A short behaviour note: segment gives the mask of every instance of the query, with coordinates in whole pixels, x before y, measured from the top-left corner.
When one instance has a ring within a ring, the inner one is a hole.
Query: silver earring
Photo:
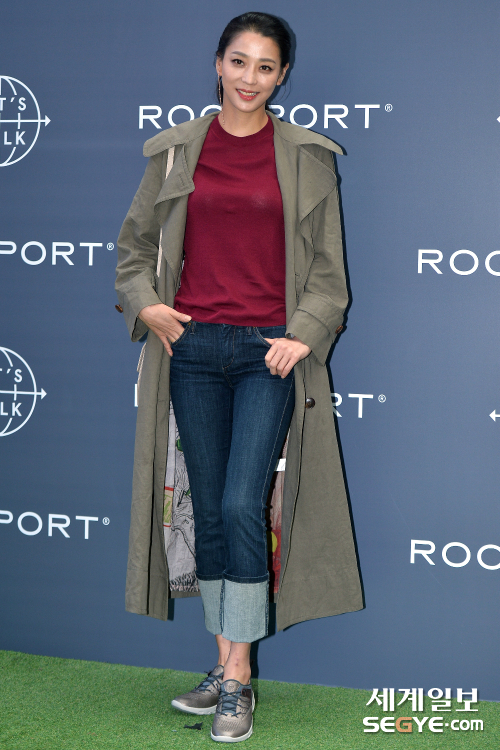
[[[218,76],[218,93],[219,101],[221,109],[221,113],[222,123],[225,128],[225,123],[223,111],[223,106],[221,92],[221,76]]]

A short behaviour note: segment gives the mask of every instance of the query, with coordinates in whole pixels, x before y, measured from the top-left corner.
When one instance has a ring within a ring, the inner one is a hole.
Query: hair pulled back
[[[271,14],[260,12],[247,12],[232,19],[225,28],[220,38],[215,57],[222,60],[228,46],[236,36],[248,31],[259,34],[264,37],[272,39],[278,46],[280,53],[280,70],[290,62],[291,42],[290,33],[282,21],[277,17]],[[223,89],[221,86],[221,99],[223,99]]]

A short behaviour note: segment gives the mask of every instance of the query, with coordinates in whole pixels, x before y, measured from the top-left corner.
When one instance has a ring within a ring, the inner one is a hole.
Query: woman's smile
[[[243,89],[236,89],[239,95],[242,99],[246,101],[250,101],[256,96],[257,96],[258,92],[255,92],[247,91]]]

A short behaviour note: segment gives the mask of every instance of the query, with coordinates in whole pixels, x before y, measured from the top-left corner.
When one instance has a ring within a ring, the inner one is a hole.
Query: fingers
[[[268,360],[269,352],[266,356],[266,363],[269,368],[272,375],[278,374],[284,379],[289,373],[298,360],[298,358],[295,354],[291,354],[285,351],[276,351],[274,355]]]
[[[154,326],[150,326],[150,330],[158,337],[164,346],[169,355],[172,356],[173,354],[170,341],[169,340],[166,333],[162,330]]]
[[[275,375],[278,374],[277,367],[280,360],[276,360],[276,355],[279,350],[272,346],[280,339],[272,338],[264,338],[271,346],[265,357],[265,361],[267,366],[270,370],[271,374]],[[279,374],[281,375],[281,371]]]
[[[296,363],[293,359],[290,359],[286,365],[284,367],[279,374],[280,374],[283,379],[287,377],[290,372],[293,368]]]
[[[183,329],[180,323],[186,323],[193,319],[189,315],[181,313],[166,305],[162,304],[157,304],[146,307],[140,312],[139,316],[151,330],[154,330],[161,338],[161,334],[171,336],[176,334],[181,335]]]
[[[155,331],[162,342],[166,351],[167,351],[170,356],[173,356],[173,353],[170,341],[169,340],[165,334],[159,331]]]
[[[271,370],[271,373],[280,375],[282,379],[286,378],[298,360],[295,360],[295,358],[290,358],[285,364],[283,360],[276,366],[275,371]]]
[[[175,319],[180,320],[184,322],[188,322],[192,319],[189,315],[179,312],[172,308],[169,308],[170,312],[170,313]]]
[[[265,357],[265,362],[271,373],[273,375],[279,374],[282,378],[286,376],[287,372],[284,376],[283,373],[284,369],[288,363],[288,353],[274,345],[280,340],[278,339],[266,339],[266,341],[271,344],[271,348],[267,353]],[[290,368],[288,370],[289,373]]]
[[[180,333],[174,338],[169,334],[167,335],[171,338],[168,338],[166,334],[162,339],[163,342],[166,350],[169,354],[171,356],[173,356],[173,353],[172,344],[176,342],[178,338],[182,335],[183,331],[183,328]]]
[[[184,328],[180,323],[187,323],[192,320],[191,316],[180,312],[164,304],[156,304],[145,307],[141,310],[139,316],[146,324],[151,331],[156,334],[163,344],[165,349],[171,357],[173,353],[171,342],[175,341],[182,335]]]
[[[291,341],[287,339],[265,339],[271,346],[265,357],[265,361],[272,375],[278,374],[285,379],[298,361],[308,356],[311,350],[308,346],[297,340]]]

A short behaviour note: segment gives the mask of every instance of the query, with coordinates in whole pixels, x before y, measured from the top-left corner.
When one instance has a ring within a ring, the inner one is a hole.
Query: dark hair
[[[215,58],[223,58],[227,48],[234,38],[244,32],[249,31],[259,34],[264,37],[272,39],[277,45],[280,51],[280,69],[290,62],[291,42],[290,34],[282,20],[271,14],[260,12],[248,12],[232,19],[225,28],[220,38],[217,50],[216,49]],[[223,88],[221,85],[221,98],[223,101]]]

